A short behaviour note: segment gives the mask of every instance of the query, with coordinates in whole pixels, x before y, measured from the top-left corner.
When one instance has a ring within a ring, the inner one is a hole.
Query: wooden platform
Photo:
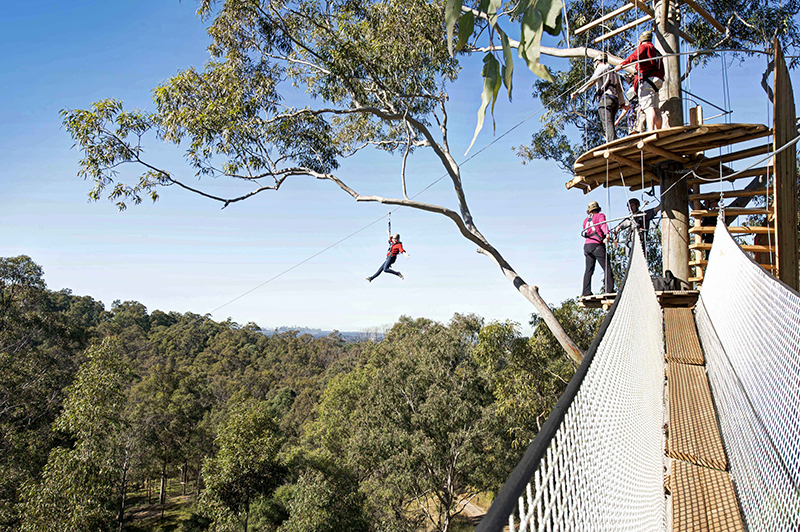
[[[705,362],[701,347],[695,329],[694,317],[690,308],[664,308],[664,314],[666,349],[666,361],[703,366]]]
[[[719,166],[713,162],[717,159],[705,158],[703,151],[768,136],[772,129],[760,124],[705,124],[696,126],[682,126],[631,135],[599,146],[580,156],[574,164],[575,178],[566,183],[567,189],[578,188],[587,193],[600,186],[626,186],[634,190],[660,184],[654,168],[657,164],[671,161],[693,166],[700,164],[695,172],[702,177],[714,178],[719,176]],[[762,146],[737,152],[741,157],[752,152],[760,152]]]
[[[616,297],[616,293],[607,293],[605,294],[599,294],[588,296],[580,296],[578,299],[578,305],[584,308],[603,308],[603,310],[608,310],[613,303]]]
[[[744,528],[738,507],[736,495],[729,475],[723,472],[696,466],[688,463],[675,461],[672,465],[669,486],[672,497],[673,532],[706,531],[743,532]]]
[[[662,308],[679,307],[694,307],[699,296],[699,290],[675,290],[673,291],[656,291],[656,296],[660,305]]]

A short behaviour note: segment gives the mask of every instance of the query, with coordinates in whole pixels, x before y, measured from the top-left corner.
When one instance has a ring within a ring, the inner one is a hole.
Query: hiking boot
[[[371,284],[372,279],[369,277],[364,278],[368,281],[366,282],[370,282]]]
[[[399,278],[402,280],[404,279],[404,275],[403,277],[402,273],[398,273]]]

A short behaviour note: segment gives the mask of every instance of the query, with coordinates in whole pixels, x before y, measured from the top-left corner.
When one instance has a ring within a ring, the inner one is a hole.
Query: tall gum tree
[[[339,0],[330,2],[265,0],[200,0],[198,13],[209,25],[211,59],[201,71],[188,67],[154,90],[155,111],[125,110],[119,100],[100,100],[87,110],[62,110],[63,123],[82,152],[79,175],[93,182],[90,198],[96,200],[106,196],[123,210],[128,203],[139,204],[146,195],[156,201],[160,187],[178,186],[228,206],[270,190],[277,191],[288,179],[304,176],[329,181],[359,202],[375,202],[412,208],[449,217],[463,237],[473,243],[534,306],[572,359],[579,362],[583,353],[567,335],[533,285],[527,283],[481,233],[469,209],[460,168],[452,154],[448,138],[447,87],[457,76],[460,64],[448,52],[443,0]],[[399,174],[403,197],[386,197],[355,190],[335,173],[345,159],[368,148],[401,154]],[[146,157],[142,142],[152,132],[161,140],[187,146],[186,159],[198,176],[225,177],[241,183],[246,192],[234,197],[219,197],[182,181],[169,169],[157,167]],[[413,151],[430,149],[449,175],[458,206],[457,210],[408,198],[406,183],[406,164]],[[283,96],[297,87],[304,89],[318,105],[301,107],[286,106]],[[125,164],[142,168],[137,180],[128,183],[117,171]],[[485,70],[494,73],[498,64],[488,61]]]

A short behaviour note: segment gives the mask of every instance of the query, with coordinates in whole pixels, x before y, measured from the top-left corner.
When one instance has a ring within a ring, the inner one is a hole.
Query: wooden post
[[[775,188],[775,221],[777,249],[776,253],[777,271],[778,278],[795,290],[799,290],[798,261],[797,167],[796,146],[789,148],[774,156]],[[797,135],[795,107],[791,82],[779,42],[776,38],[773,42],[775,53],[774,129],[774,150],[778,149],[794,139]]]
[[[669,270],[681,281],[682,289],[687,288],[689,279],[688,186],[685,179],[680,179],[679,173],[684,167],[678,163],[672,163],[663,166],[661,170],[662,209],[664,214],[662,221],[662,254],[664,271]],[[680,56],[664,57],[665,77],[665,88],[661,92],[663,102],[661,106],[662,112],[668,115],[663,127],[683,126],[683,116],[681,96]],[[680,53],[677,6],[674,0],[662,0],[655,6],[655,10],[658,33],[654,40],[654,44],[664,55]]]

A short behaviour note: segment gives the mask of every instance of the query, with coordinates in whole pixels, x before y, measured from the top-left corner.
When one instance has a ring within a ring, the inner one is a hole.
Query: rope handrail
[[[521,530],[571,530],[630,529],[623,524],[636,521],[643,530],[663,530],[665,515],[662,487],[663,459],[661,420],[663,372],[663,342],[661,313],[649,275],[641,243],[635,245],[622,286],[584,360],[568,384],[566,390],[479,524],[476,532],[500,531],[506,526],[513,532],[518,520]],[[612,480],[606,475],[601,483],[592,468],[614,471]],[[636,460],[619,449],[630,448],[631,442],[635,447]],[[603,427],[600,432],[592,432],[592,428]],[[631,491],[636,492],[636,499],[630,499]],[[641,242],[637,231],[634,242]],[[519,515],[514,515],[518,505]]]

